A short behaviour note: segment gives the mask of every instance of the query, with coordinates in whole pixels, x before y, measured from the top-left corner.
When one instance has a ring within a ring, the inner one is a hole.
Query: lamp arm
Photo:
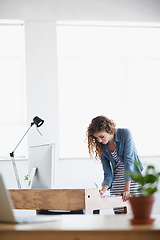
[[[32,123],[26,132],[16,146],[14,150],[10,153],[10,157],[14,157],[14,153],[17,148],[24,138],[32,126]]]
[[[18,143],[15,148],[10,154],[11,159],[13,166],[14,171],[17,183],[19,189],[21,189],[21,186],[19,177],[15,161],[14,157],[14,153],[17,148],[26,135],[32,126],[33,124],[32,122],[30,126],[28,129],[21,139]]]
[[[14,149],[10,154],[10,155],[12,162],[16,178],[17,182],[18,188],[21,188],[20,180],[19,177],[15,161],[14,157],[14,153],[17,148],[24,138],[30,129],[34,124],[37,126],[37,131],[39,126],[40,127],[44,122],[44,120],[43,120],[36,116],[35,118],[34,116],[33,123],[32,121],[30,126],[23,136]],[[41,134],[40,131],[39,133]]]

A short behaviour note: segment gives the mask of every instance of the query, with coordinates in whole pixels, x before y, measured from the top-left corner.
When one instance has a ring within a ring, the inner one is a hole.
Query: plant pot
[[[131,218],[131,223],[134,224],[152,224],[154,221],[154,219],[150,218],[152,211],[153,204],[155,200],[155,199],[153,195],[149,195],[151,196],[133,196],[129,198],[129,203],[130,203],[133,215],[134,216],[132,220]]]

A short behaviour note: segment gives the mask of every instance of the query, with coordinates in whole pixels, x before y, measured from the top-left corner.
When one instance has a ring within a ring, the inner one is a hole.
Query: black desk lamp
[[[33,125],[35,124],[37,127],[37,128],[41,126],[44,122],[45,121],[40,118],[36,116],[36,117],[33,118],[33,122],[31,122],[30,126],[19,142],[16,146],[14,150],[10,153],[10,155],[12,162],[16,178],[17,182],[18,188],[21,189],[21,186],[19,177],[15,161],[14,157],[14,153],[17,148],[21,142],[24,138],[25,136]]]

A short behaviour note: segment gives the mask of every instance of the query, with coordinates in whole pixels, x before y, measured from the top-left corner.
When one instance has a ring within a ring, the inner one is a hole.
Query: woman
[[[138,172],[142,172],[142,163],[140,169],[134,165],[134,160],[140,162],[134,142],[131,133],[128,129],[119,129],[121,128],[116,129],[115,123],[111,120],[104,116],[98,116],[92,120],[88,128],[87,132],[89,153],[92,158],[95,152],[96,159],[100,158],[103,166],[104,175],[104,179],[102,183],[102,187],[99,191],[102,196],[105,192],[105,191],[110,189],[110,194],[117,195],[121,195],[123,201],[127,201],[130,196],[130,192],[138,193],[137,190],[138,186],[135,182],[131,181],[130,175],[125,173],[133,170],[135,167]],[[119,213],[123,212],[123,209],[114,209],[115,213]]]

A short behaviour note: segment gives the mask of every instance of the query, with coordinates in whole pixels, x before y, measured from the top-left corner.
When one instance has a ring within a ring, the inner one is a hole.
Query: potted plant
[[[129,204],[130,202],[132,212],[134,217],[131,219],[131,223],[134,224],[151,224],[155,221],[151,217],[152,210],[153,204],[155,200],[154,193],[158,191],[158,184],[160,175],[160,171],[158,173],[153,165],[148,165],[145,170],[142,174],[136,171],[130,172],[131,179],[138,183],[139,185],[138,192],[140,193],[136,196],[135,197],[133,192],[133,195],[131,192],[131,196],[129,199]],[[139,163],[135,162],[135,166],[139,165]]]

